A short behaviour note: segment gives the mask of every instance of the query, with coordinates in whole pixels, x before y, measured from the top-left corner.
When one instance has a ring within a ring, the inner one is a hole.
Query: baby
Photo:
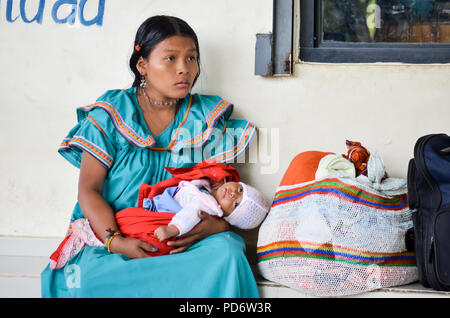
[[[232,225],[242,229],[251,229],[257,227],[264,219],[270,208],[261,193],[254,188],[241,182],[211,182],[210,179],[204,178],[191,181],[181,181],[177,187],[172,187],[168,188],[161,194],[156,196],[152,199],[144,199],[144,208],[157,212],[176,212],[168,226],[162,226],[156,229],[154,233],[160,241],[173,237],[182,235],[188,232],[201,220],[198,215],[198,211],[202,211],[223,218]]]

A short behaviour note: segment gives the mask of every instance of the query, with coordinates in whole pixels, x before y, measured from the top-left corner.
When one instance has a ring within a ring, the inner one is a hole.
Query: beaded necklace
[[[145,89],[143,87],[142,90],[143,94],[149,103],[154,105],[169,106],[173,106],[177,104],[179,100],[180,99],[173,100],[175,101],[166,102],[158,101],[155,99],[151,99],[148,95]]]

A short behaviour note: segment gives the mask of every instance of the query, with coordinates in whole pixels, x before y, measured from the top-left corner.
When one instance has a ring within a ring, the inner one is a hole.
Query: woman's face
[[[194,42],[190,37],[176,35],[168,38],[157,44],[146,60],[141,57],[137,63],[137,67],[140,73],[145,76],[147,83],[147,91],[152,98],[159,100],[180,99],[185,97],[191,89],[195,78],[198,72],[198,56],[197,49]]]

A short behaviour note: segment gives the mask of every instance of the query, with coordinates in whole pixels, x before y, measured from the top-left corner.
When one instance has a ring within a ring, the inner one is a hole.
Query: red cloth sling
[[[204,161],[192,167],[180,168],[165,168],[174,176],[154,185],[142,184],[139,190],[139,207],[132,207],[117,212],[115,216],[119,229],[124,236],[136,238],[155,246],[158,250],[155,252],[148,252],[148,254],[154,256],[167,254],[174,248],[167,245],[167,241],[160,242],[154,235],[154,231],[161,226],[167,226],[170,222],[175,213],[163,212],[151,212],[142,208],[143,198],[152,198],[156,195],[161,194],[167,187],[176,186],[180,181],[187,180],[187,181],[207,177],[212,180],[218,182],[226,178],[229,181],[240,181],[239,172],[235,169],[228,165],[209,160],[211,161]],[[73,253],[78,253],[78,247],[74,245],[74,240],[70,241],[69,238],[74,234],[70,232],[60,244],[57,249],[50,257],[52,263],[57,264],[62,256]],[[61,263],[54,266],[65,266]],[[80,248],[83,249],[87,242]],[[102,240],[97,236],[100,242]],[[176,240],[174,238],[169,240]]]
[[[147,252],[149,255],[154,256],[169,254],[173,247],[167,245],[167,241],[176,240],[173,238],[160,242],[158,238],[154,235],[154,231],[161,226],[167,226],[170,222],[175,213],[157,212],[151,212],[145,209],[136,207],[132,207],[120,211],[116,213],[116,221],[119,227],[120,232],[126,237],[136,238],[150,244],[158,249],[156,252]]]
[[[138,207],[127,208],[116,213],[115,217],[121,233],[127,237],[134,237],[150,244],[158,248],[158,252],[148,252],[149,255],[155,256],[168,254],[174,248],[167,245],[168,240],[176,240],[174,238],[160,242],[154,235],[154,231],[160,226],[167,226],[170,222],[175,213],[161,212],[151,212],[142,208],[144,198],[152,198],[157,195],[162,193],[167,187],[177,186],[179,182],[185,180],[189,181],[206,177],[217,182],[223,180],[239,182],[240,178],[238,171],[234,168],[226,164],[213,161],[203,161],[195,166],[183,168],[173,168],[169,167],[164,168],[171,173],[173,177],[158,183],[154,185],[142,184],[139,189]]]

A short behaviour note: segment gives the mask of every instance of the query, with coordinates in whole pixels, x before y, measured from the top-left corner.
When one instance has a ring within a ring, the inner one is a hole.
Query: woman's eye
[[[194,56],[188,57],[188,60],[191,61],[195,61],[196,59],[196,57]]]
[[[173,61],[175,58],[172,56],[170,56],[166,58],[166,60],[171,61]]]

